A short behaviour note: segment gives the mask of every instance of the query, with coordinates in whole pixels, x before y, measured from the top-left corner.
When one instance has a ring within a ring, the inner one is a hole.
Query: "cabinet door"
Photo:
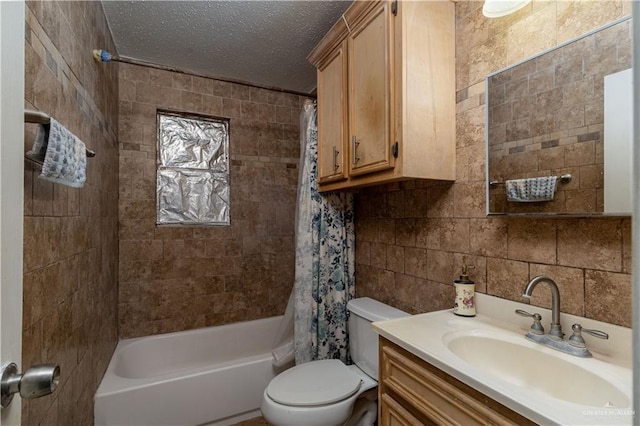
[[[392,83],[393,73],[391,45],[390,41],[393,22],[389,2],[382,2],[380,6],[371,11],[352,31],[348,37],[349,47],[349,92],[350,154],[350,174],[359,175],[392,168],[394,159],[391,155],[391,129]]]
[[[318,92],[318,177],[319,183],[323,183],[346,179],[346,170],[345,163],[347,158],[346,151],[348,137],[346,96],[347,90],[347,67],[346,48],[347,44],[346,39],[341,45],[337,47],[317,69]]]
[[[500,426],[530,425],[534,423],[461,382],[381,337],[380,342],[380,371],[379,392],[383,401],[385,396],[393,395],[393,401],[413,416],[426,425],[446,425],[479,426],[493,425]],[[412,423],[400,423],[396,418],[402,413],[397,409],[395,416],[385,416],[381,405],[381,426],[388,426],[392,424],[414,424]]]
[[[380,401],[380,424],[384,426],[424,426],[424,424],[417,419],[406,410],[400,404],[387,394],[383,394]]]

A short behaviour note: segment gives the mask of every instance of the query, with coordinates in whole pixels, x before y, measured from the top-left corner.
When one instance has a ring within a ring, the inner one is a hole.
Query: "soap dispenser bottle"
[[[473,268],[473,266],[462,265],[462,273],[459,279],[455,280],[454,283],[456,295],[453,313],[459,316],[472,317],[476,315],[475,298],[475,285],[474,281],[470,280],[466,270],[469,268]]]

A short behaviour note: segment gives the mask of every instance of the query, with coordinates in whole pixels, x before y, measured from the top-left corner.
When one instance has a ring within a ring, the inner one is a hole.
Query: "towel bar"
[[[571,182],[572,178],[572,174],[564,174],[559,177],[559,179],[560,183],[564,183],[563,184]],[[499,185],[505,184],[505,182],[495,181],[490,181],[490,183],[489,184],[491,188],[495,188]]]
[[[46,124],[50,123],[50,116],[43,112],[26,109],[24,113],[25,118],[25,122],[29,123]],[[96,155],[95,151],[86,148],[86,156],[90,158]],[[33,161],[38,161],[28,158]]]

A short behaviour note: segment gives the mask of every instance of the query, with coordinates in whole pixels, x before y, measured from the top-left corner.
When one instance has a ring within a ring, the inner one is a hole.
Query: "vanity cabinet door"
[[[461,382],[382,337],[380,343],[380,368],[379,397],[383,404],[381,408],[381,426],[389,426],[393,424],[416,424],[414,423],[399,423],[399,418],[407,419],[395,405],[392,409],[394,414],[383,415],[383,410],[390,410],[384,407],[385,397],[390,398],[420,424],[427,425],[457,425],[464,426],[497,425],[534,425],[534,423],[467,385]]]
[[[393,16],[390,11],[391,3],[383,2],[354,27],[348,38],[349,76],[348,90],[349,100],[350,157],[349,170],[350,175],[362,175],[388,169],[394,166],[390,140],[391,136],[391,87],[393,66],[390,41]]]
[[[347,43],[345,39],[317,68],[318,94],[318,180],[320,184],[342,180],[346,179],[347,142],[348,138],[347,112],[348,108],[346,99],[347,87]]]
[[[421,422],[412,415],[390,396],[386,394],[380,398],[380,418],[381,424],[391,426],[423,426],[423,423]]]

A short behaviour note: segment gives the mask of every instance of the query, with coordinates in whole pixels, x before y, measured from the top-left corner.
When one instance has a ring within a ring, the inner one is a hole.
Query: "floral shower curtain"
[[[353,196],[346,193],[317,193],[317,159],[318,141],[315,105],[309,100],[304,106],[301,117],[301,152],[296,219],[296,249],[295,280],[293,293],[294,305],[295,364],[320,359],[339,359],[346,363],[350,362],[348,350],[347,319],[347,302],[354,297],[355,242]]]

